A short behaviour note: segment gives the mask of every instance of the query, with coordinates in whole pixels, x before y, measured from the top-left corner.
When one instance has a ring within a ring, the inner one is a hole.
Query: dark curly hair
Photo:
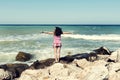
[[[54,35],[57,36],[62,36],[60,35],[64,33],[63,32],[61,28],[59,27],[55,27]]]

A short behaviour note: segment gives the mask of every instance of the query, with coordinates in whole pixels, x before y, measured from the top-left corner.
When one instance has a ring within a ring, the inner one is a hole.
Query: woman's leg
[[[59,63],[60,57],[61,47],[58,47],[57,50],[57,60]]]
[[[57,49],[58,48],[54,47],[54,50],[55,62],[58,62],[57,57]]]

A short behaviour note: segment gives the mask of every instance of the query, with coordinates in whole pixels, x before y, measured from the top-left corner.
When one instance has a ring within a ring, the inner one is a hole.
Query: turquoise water
[[[34,58],[30,61],[38,60],[36,59],[40,60],[48,58],[54,57],[52,45],[53,37],[53,35],[43,34],[40,32],[45,31],[52,31],[54,30],[54,26],[0,26],[0,63],[12,62],[16,62],[15,59],[15,57],[19,51],[22,51],[33,54],[34,56]],[[106,46],[107,47],[111,50],[115,50],[119,48],[120,46],[120,26],[60,26],[64,32],[72,32],[73,34],[62,35],[62,42],[63,46],[62,47],[61,56],[64,56],[68,54],[68,52],[71,52],[71,54],[75,54],[80,53],[89,52],[93,50],[102,46]]]

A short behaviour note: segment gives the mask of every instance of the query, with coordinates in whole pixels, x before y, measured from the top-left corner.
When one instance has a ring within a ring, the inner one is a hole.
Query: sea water
[[[32,54],[34,57],[29,61],[41,60],[49,58],[53,58],[54,56],[52,44],[53,44],[53,35],[45,34],[41,33],[44,31],[54,31],[55,27],[56,26],[36,25],[38,26],[32,25],[28,26],[18,25],[11,26],[7,25],[8,26],[0,26],[0,63],[7,63],[16,62],[15,59],[15,58],[19,51],[21,51]],[[72,56],[74,54],[90,52],[91,51],[102,46],[104,46],[108,48],[113,51],[119,48],[120,48],[120,26],[104,26],[96,25],[98,26],[93,25],[89,26],[71,25],[61,25],[63,26],[58,26],[62,28],[63,32],[70,32],[73,34],[63,34],[62,37],[62,43],[61,56],[64,56],[68,54],[69,52]]]

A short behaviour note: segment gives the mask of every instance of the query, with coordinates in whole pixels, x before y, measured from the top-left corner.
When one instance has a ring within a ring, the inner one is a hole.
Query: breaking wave
[[[113,34],[109,34],[95,35],[88,35],[74,34],[70,34],[66,35],[63,35],[63,37],[67,37],[76,39],[80,39],[91,40],[105,40],[118,41],[120,40],[120,35]]]

